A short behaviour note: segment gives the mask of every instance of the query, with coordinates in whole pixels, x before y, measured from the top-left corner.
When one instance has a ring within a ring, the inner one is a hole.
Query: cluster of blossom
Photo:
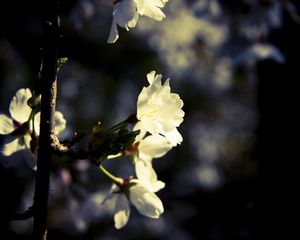
[[[4,156],[10,156],[16,152],[22,150],[35,152],[34,143],[36,146],[35,140],[38,139],[40,131],[40,112],[33,109],[28,105],[28,101],[32,96],[30,89],[24,88],[17,91],[15,95],[11,100],[9,108],[10,116],[4,114],[0,114],[0,134],[6,135],[1,151]],[[66,121],[62,113],[56,110],[55,115],[55,134],[60,134],[66,127]],[[32,155],[34,158],[36,156]]]
[[[166,186],[163,182],[158,180],[152,165],[153,158],[158,158],[164,155],[174,146],[181,143],[183,139],[177,128],[183,121],[184,113],[182,109],[183,103],[178,94],[172,93],[169,84],[169,79],[162,84],[162,75],[156,75],[153,70],[147,76],[149,86],[143,88],[138,97],[136,118],[138,120],[133,129],[134,131],[139,130],[139,134],[130,148],[125,150],[126,155],[132,155],[137,178],[130,177],[127,179],[115,178],[114,184],[106,201],[115,200],[115,227],[118,229],[122,227],[127,223],[130,214],[129,201],[133,204],[141,214],[151,218],[158,218],[164,211],[163,205],[161,201],[155,193]],[[32,146],[35,139],[38,139],[39,131],[40,113],[29,107],[28,102],[32,95],[30,89],[20,89],[12,99],[9,109],[11,117],[9,117],[4,114],[0,114],[0,134],[6,136],[1,152],[5,156],[9,156],[18,151],[22,150],[31,151],[33,157],[35,152]],[[55,112],[55,133],[58,134],[64,130],[66,126],[66,121],[61,112]]]
[[[183,122],[184,113],[182,109],[183,103],[178,94],[172,93],[169,84],[169,79],[162,84],[161,80],[163,76],[157,75],[152,71],[147,76],[149,86],[143,88],[138,97],[137,108],[137,117],[138,121],[132,129],[141,131],[132,146],[126,153],[132,156],[135,167],[136,179],[120,179],[118,183],[113,185],[108,198],[115,201],[115,216],[114,214],[115,227],[118,229],[124,226],[128,221],[130,212],[129,201],[133,204],[141,214],[151,218],[158,218],[164,211],[163,205],[161,201],[155,193],[166,186],[163,182],[158,180],[152,165],[153,159],[164,156],[171,148],[182,142],[182,137],[176,128]]]
[[[138,134],[130,146],[121,150],[115,155],[107,155],[106,159],[122,156],[131,156],[133,161],[136,177],[120,178],[113,175],[102,166],[103,155],[101,161],[95,161],[94,156],[88,156],[113,183],[110,192],[103,202],[104,203],[112,201],[115,207],[114,216],[115,227],[118,229],[122,228],[128,221],[130,213],[130,203],[132,203],[141,214],[150,218],[158,218],[163,213],[164,209],[162,202],[155,193],[165,187],[165,183],[159,180],[152,164],[153,159],[159,158],[163,156],[170,150],[177,145],[182,143],[183,139],[177,128],[183,122],[184,112],[182,109],[183,103],[178,94],[172,93],[168,79],[162,83],[162,76],[153,71],[146,75],[149,85],[143,88],[138,97],[137,104],[137,110],[132,131]],[[41,115],[39,111],[40,97],[35,95],[27,88],[22,88],[16,93],[11,102],[9,107],[10,117],[4,114],[0,114],[0,134],[4,136],[4,142],[1,149],[2,155],[8,157],[19,151],[25,151],[31,153],[30,165],[35,169],[39,142],[40,124]],[[139,17],[144,15],[160,22],[165,16],[161,9],[168,0],[121,0],[114,3],[113,20],[107,43],[114,43],[119,37],[117,26],[118,25],[128,30],[136,25]],[[61,112],[56,111],[54,122],[55,135],[59,135],[66,127],[66,120]]]
[[[134,205],[141,214],[151,218],[158,218],[164,210],[161,201],[154,193],[163,188],[165,184],[157,179],[157,176],[152,166],[152,160],[163,156],[174,146],[182,142],[182,137],[178,131],[177,128],[183,120],[184,113],[182,110],[183,103],[178,94],[171,93],[168,79],[163,85],[161,82],[162,75],[156,75],[153,70],[146,76],[150,85],[144,88],[138,97],[137,108],[137,116],[138,121],[133,130],[141,131],[133,145],[133,160],[137,179],[122,180],[119,186],[114,185],[110,193],[124,193],[115,195],[115,214],[114,219],[116,228],[121,228],[127,223],[130,212],[128,200]],[[113,13],[113,21],[107,43],[115,43],[119,37],[117,26],[118,25],[128,30],[136,26],[139,17],[144,15],[160,22],[165,16],[161,9],[168,0],[122,0],[115,3]]]

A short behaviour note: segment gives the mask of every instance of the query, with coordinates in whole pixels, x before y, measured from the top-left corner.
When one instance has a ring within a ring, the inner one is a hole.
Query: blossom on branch
[[[40,114],[39,112],[32,117],[33,112],[31,108],[28,106],[27,102],[32,96],[30,89],[24,88],[17,91],[11,102],[9,107],[10,117],[4,114],[0,114],[0,134],[5,135],[4,143],[2,147],[1,152],[4,156],[9,156],[18,151],[23,150],[30,150],[31,146],[32,136],[38,138],[40,130]],[[58,134],[64,130],[66,126],[66,121],[63,116],[63,114],[59,112],[55,112],[55,124],[56,128],[55,133]]]
[[[114,184],[111,190],[109,195],[106,199],[106,201],[115,201],[114,220],[116,229],[119,229],[123,227],[127,224],[130,214],[130,203],[133,204],[140,214],[150,218],[159,218],[164,210],[162,202],[152,189],[149,189],[149,185],[145,184],[143,181],[136,179],[131,179],[129,180],[124,180],[123,186],[119,187]]]
[[[162,80],[162,75],[155,75],[155,71],[151,71],[147,76],[148,81],[150,86],[144,87],[138,97],[137,108],[137,118],[140,122],[143,128],[147,131],[153,135],[158,134],[165,136],[170,143],[174,146],[181,143],[183,139],[180,133],[178,132],[177,127],[183,122],[184,112],[182,109],[183,103],[178,94],[172,93],[170,87],[168,78],[162,85],[161,78]]]
[[[129,32],[129,28],[133,28],[135,27],[139,17],[139,15],[143,16],[144,15],[155,20],[160,21],[165,17],[164,13],[162,12],[160,8],[164,7],[165,3],[169,0],[121,0],[115,2],[113,9],[113,19],[109,37],[107,41],[108,43],[112,43],[116,42],[119,37],[117,26],[118,25],[124,28]]]

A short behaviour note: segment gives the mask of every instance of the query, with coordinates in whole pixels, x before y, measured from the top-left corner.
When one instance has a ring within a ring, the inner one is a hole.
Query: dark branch
[[[81,159],[81,160],[90,158],[89,157],[89,155],[88,151],[84,150],[80,150],[76,151],[73,149],[72,148],[72,143],[68,144],[64,144],[60,142],[55,134],[54,133],[51,137],[52,142],[51,146],[53,150],[54,153],[59,156],[67,156],[73,159]]]
[[[40,132],[38,154],[35,191],[34,200],[34,214],[33,232],[34,240],[47,240],[47,227],[48,205],[49,184],[50,174],[50,165],[52,152],[51,143],[51,136],[54,131],[54,116],[56,104],[56,85],[57,63],[59,32],[58,4],[58,0],[47,0],[43,2],[44,10],[43,8],[44,23],[44,40],[42,60],[43,65],[41,73],[41,115]]]

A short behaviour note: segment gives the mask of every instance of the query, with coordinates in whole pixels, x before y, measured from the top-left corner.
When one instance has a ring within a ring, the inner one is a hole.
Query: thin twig
[[[42,61],[43,65],[41,75],[41,112],[40,135],[39,142],[37,166],[34,202],[34,213],[33,234],[34,240],[47,240],[47,227],[48,205],[49,184],[50,174],[50,165],[52,152],[51,143],[51,135],[54,131],[54,116],[56,104],[56,93],[57,89],[56,85],[57,63],[59,32],[58,5],[58,0],[48,0],[43,3],[44,7],[43,11],[44,21],[44,40]]]

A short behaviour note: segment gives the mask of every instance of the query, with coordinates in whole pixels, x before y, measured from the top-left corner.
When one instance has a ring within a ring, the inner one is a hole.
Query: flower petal
[[[164,137],[160,135],[156,134],[155,135],[151,135],[141,140],[138,148],[140,155],[146,155],[152,158],[157,158],[161,157],[167,153],[172,147],[172,144]]]
[[[160,199],[153,193],[147,190],[146,188],[139,184],[136,184],[129,189],[130,199],[132,203],[137,209],[141,214],[151,218],[158,218],[162,214],[164,210],[163,205]]]
[[[0,114],[0,134],[8,134],[15,130],[13,122],[13,120],[5,115],[6,114]]]
[[[157,180],[157,176],[152,166],[152,163],[149,161],[144,161],[139,159],[135,161],[135,170],[138,180],[143,184],[145,188],[151,192],[156,192],[165,187],[165,183],[162,182]]]
[[[22,124],[23,123],[27,121],[31,112],[31,109],[27,104],[28,99],[32,96],[30,89],[26,88],[27,89],[21,89],[17,91],[17,92],[10,103],[9,110],[12,117],[15,120]]]
[[[140,1],[135,1],[137,2],[137,6],[138,12],[140,15],[144,15],[155,20],[160,21],[165,17],[164,13],[162,12],[160,8],[164,6],[164,5],[163,1],[155,0],[138,0]]]
[[[144,128],[142,123],[139,121],[134,125],[133,130],[133,131],[140,130],[140,134],[136,136],[135,141],[137,142],[144,138],[144,136],[145,136],[147,132],[145,128]]]
[[[117,23],[115,19],[114,18],[111,26],[110,33],[108,38],[107,43],[115,43],[119,37],[117,26]]]
[[[129,30],[128,27],[134,27],[137,21],[138,15],[135,2],[133,1],[135,0],[123,0],[118,2],[114,5],[113,18],[116,19],[116,23],[127,30]]]
[[[176,146],[177,144],[181,144],[181,143],[183,140],[182,136],[176,128],[175,129],[169,132],[162,132],[163,135],[169,140],[172,145],[172,146]]]
[[[21,137],[6,137],[4,141],[1,153],[5,156],[9,156],[18,151],[25,149],[26,147],[23,142]]]
[[[57,135],[61,133],[66,127],[66,121],[62,113],[58,111],[56,111],[55,114],[55,132]]]
[[[182,123],[184,115],[184,111],[182,110],[183,102],[180,98],[178,94],[172,93],[170,87],[168,78],[163,85],[161,82],[162,75],[155,75],[155,71],[151,71],[147,76],[148,81],[150,85],[148,87],[144,87],[138,97],[137,108],[137,118],[148,132],[152,134],[158,133],[164,135],[164,132],[171,132]]]
[[[115,227],[117,229],[119,229],[123,227],[127,224],[129,218],[130,212],[129,202],[124,194],[121,193],[117,195],[117,196],[115,208],[115,213],[114,217]]]

